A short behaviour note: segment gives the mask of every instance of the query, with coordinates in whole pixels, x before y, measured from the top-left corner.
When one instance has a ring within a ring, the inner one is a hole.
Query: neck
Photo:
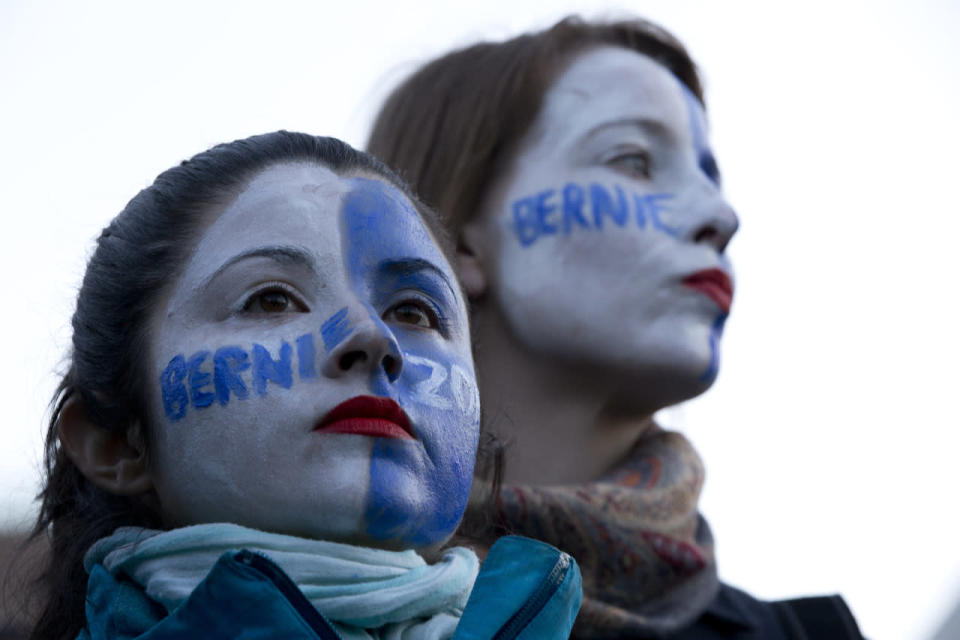
[[[579,484],[597,480],[615,466],[627,455],[638,438],[654,427],[653,414],[658,407],[619,402],[626,392],[616,384],[618,376],[610,372],[598,371],[527,350],[515,340],[497,310],[480,306],[474,312],[474,326],[477,340],[476,359],[484,410],[484,429],[495,435],[506,446],[504,484],[538,485]]]

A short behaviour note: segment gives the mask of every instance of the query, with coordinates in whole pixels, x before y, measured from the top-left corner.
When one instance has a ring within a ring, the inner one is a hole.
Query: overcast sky
[[[958,384],[957,183],[960,99],[960,3],[941,1],[724,2],[671,0],[621,3],[491,0],[469,4],[446,2],[38,2],[4,0],[0,5],[0,205],[4,230],[0,255],[11,303],[4,321],[8,360],[1,373],[6,410],[0,433],[0,523],[24,527],[31,519],[46,407],[69,341],[69,318],[83,267],[99,229],[162,170],[215,143],[280,128],[334,135],[362,147],[373,112],[391,86],[419,63],[452,47],[545,26],[571,11],[591,16],[636,13],[660,21],[685,41],[704,71],[713,144],[743,229],[729,248],[737,269],[737,297],[724,341],[720,381],[703,398],[664,413],[664,422],[689,434],[707,462],[708,476],[702,509],[714,528],[722,577],[764,598],[842,591],[869,636],[876,639],[926,637],[960,598],[960,519],[957,515]]]

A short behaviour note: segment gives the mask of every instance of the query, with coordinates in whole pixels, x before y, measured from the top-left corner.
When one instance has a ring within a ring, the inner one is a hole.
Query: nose
[[[739,221],[735,212],[718,191],[705,205],[697,222],[689,228],[687,239],[693,243],[710,245],[722,254],[739,228]]]
[[[361,321],[352,326],[349,334],[327,352],[322,368],[323,375],[334,379],[351,373],[376,373],[381,370],[390,382],[395,382],[400,376],[403,365],[403,356],[395,337],[390,329],[374,312],[369,311]]]

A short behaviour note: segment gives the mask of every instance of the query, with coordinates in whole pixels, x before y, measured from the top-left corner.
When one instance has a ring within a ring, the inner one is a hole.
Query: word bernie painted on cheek
[[[261,344],[254,343],[249,351],[235,345],[224,346],[214,350],[199,350],[187,358],[181,353],[172,358],[162,372],[159,378],[163,408],[168,419],[176,421],[184,417],[188,408],[201,409],[211,406],[215,401],[222,406],[228,405],[232,395],[242,400],[249,398],[251,386],[256,395],[266,396],[270,383],[286,390],[291,388],[294,380],[293,369],[293,355],[295,350],[297,362],[297,373],[300,380],[316,378],[316,347],[313,334],[307,333],[293,340],[294,346],[283,340],[275,354]],[[347,316],[347,308],[342,308],[324,323],[319,332],[326,351],[330,350],[352,333]],[[249,383],[241,374],[248,372]]]
[[[541,237],[553,235],[569,235],[576,231],[598,231],[610,226],[622,228],[629,226],[644,229],[649,225],[650,229],[674,237],[679,236],[680,230],[665,223],[661,218],[661,214],[669,210],[667,204],[674,196],[669,193],[638,194],[625,192],[619,185],[611,189],[598,183],[583,185],[570,182],[561,189],[546,189],[532,195],[515,200],[512,204],[513,229],[522,247],[530,247]]]
[[[185,416],[189,408],[204,409],[216,403],[225,407],[233,396],[242,401],[249,398],[251,388],[257,396],[267,396],[270,384],[290,390],[296,378],[302,381],[317,379],[317,347],[313,334],[308,333],[295,338],[292,345],[284,339],[275,354],[257,342],[248,350],[236,345],[223,346],[215,350],[201,349],[187,357],[179,353],[171,359],[159,376],[163,409],[169,421],[177,421]],[[413,401],[438,409],[461,409],[470,415],[479,415],[478,400],[473,375],[458,364],[447,366],[431,359],[405,352],[404,357],[415,372],[410,385]],[[323,323],[319,332],[324,349],[328,352],[354,332],[344,307]],[[387,396],[388,391],[374,388]]]

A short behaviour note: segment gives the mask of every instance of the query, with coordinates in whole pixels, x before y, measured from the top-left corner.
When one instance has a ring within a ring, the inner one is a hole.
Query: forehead
[[[408,198],[397,189],[378,180],[359,176],[348,180],[349,191],[343,199],[343,227],[346,245],[345,250],[351,268],[371,267],[385,260],[401,257],[424,258],[443,269],[449,271],[449,266],[439,247]]]
[[[324,166],[306,163],[272,165],[254,176],[219,214],[202,235],[195,251],[185,270],[182,282],[183,288],[190,290],[226,260],[251,246],[299,244],[308,239],[312,243],[321,240],[327,246],[314,248],[325,254],[338,243],[338,214],[344,196],[349,188],[345,180]]]
[[[342,177],[325,167],[310,163],[286,163],[270,167],[255,175],[240,191],[232,202],[223,209],[202,235],[177,289],[185,293],[196,289],[214,272],[237,255],[259,246],[299,246],[312,253],[319,269],[339,272],[344,261],[351,270],[361,266],[371,266],[385,260],[414,257],[427,259],[443,270],[449,272],[449,265],[410,200],[396,188],[375,177]]]
[[[536,136],[579,136],[595,127],[620,120],[654,120],[682,136],[690,138],[689,105],[685,88],[666,68],[648,56],[620,47],[601,47],[586,51],[576,56],[566,69],[560,73],[545,95],[542,109],[532,132]]]
[[[345,180],[324,166],[305,164],[282,164],[269,167],[253,177],[230,205],[226,207],[205,233],[199,247],[211,249],[214,244],[235,243],[253,240],[261,243],[299,232],[325,232],[332,224],[335,228],[342,200],[349,188]]]

